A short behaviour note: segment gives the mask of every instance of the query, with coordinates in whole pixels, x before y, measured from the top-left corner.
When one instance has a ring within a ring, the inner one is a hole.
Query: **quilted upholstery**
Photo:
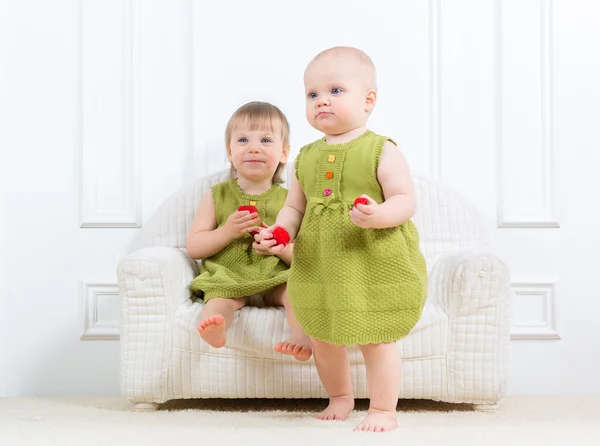
[[[223,171],[197,181],[176,193],[160,207],[143,232],[145,247],[122,259],[118,269],[119,290],[122,300],[121,355],[121,385],[123,394],[133,403],[160,402],[178,398],[323,398],[327,396],[320,383],[313,360],[301,363],[273,351],[273,345],[290,335],[283,309],[247,307],[238,312],[227,336],[227,347],[214,349],[202,341],[197,332],[202,303],[193,299],[187,286],[198,273],[198,264],[187,256],[184,243],[200,197],[212,185],[225,180],[229,172]],[[418,228],[430,275],[429,296],[421,319],[408,336],[396,344],[403,361],[403,378],[399,398],[422,398],[460,403],[493,404],[504,395],[507,369],[512,294],[507,266],[489,248],[485,230],[477,213],[456,193],[419,174],[414,175],[419,210],[413,219]],[[353,385],[358,398],[368,398],[364,364],[357,348],[351,347],[350,356]]]

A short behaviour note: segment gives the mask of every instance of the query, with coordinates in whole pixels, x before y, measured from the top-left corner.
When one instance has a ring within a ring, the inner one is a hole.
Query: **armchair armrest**
[[[501,304],[500,299],[510,298],[510,282],[508,269],[504,261],[491,251],[479,248],[449,251],[441,255],[434,264],[429,278],[430,298],[435,299],[444,309],[449,317],[465,316],[491,307],[495,307]]]
[[[118,282],[120,294],[124,300],[145,298],[154,300],[151,302],[143,302],[146,306],[153,305],[157,311],[168,308],[172,312],[192,296],[188,285],[199,274],[196,262],[189,258],[183,250],[169,247],[149,247],[134,252],[122,260],[118,267]]]
[[[448,393],[453,402],[472,402],[478,404],[494,404],[504,395],[507,371],[510,336],[512,298],[513,294],[510,285],[509,271],[504,261],[492,252],[479,248],[447,252],[439,257],[433,266],[430,276],[430,298],[435,300],[445,309],[450,321],[447,358],[448,372]]]
[[[133,403],[161,403],[171,398],[167,383],[169,362],[172,347],[173,320],[176,310],[190,298],[191,294],[189,284],[198,273],[197,265],[185,252],[177,248],[161,247],[151,247],[136,251],[121,261],[118,267],[118,281],[119,291],[122,301],[122,311],[120,343],[121,353],[121,391]]]

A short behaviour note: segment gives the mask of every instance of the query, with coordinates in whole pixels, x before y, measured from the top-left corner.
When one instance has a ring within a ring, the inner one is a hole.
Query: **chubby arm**
[[[410,219],[414,215],[416,208],[416,200],[412,178],[409,167],[404,157],[395,145],[389,141],[384,144],[377,172],[377,177],[382,188],[385,202],[378,204],[370,197],[362,195],[370,201],[368,205],[359,204],[350,211],[351,220],[358,226],[365,228],[387,228],[399,226]]]
[[[256,241],[255,246],[257,252],[266,251],[271,254],[279,256],[286,264],[290,265],[293,251],[293,243],[289,243],[287,246],[277,245],[273,237],[273,231],[275,227],[280,226],[287,230],[290,236],[290,240],[293,242],[297,235],[306,209],[306,200],[300,184],[295,175],[291,179],[290,186],[284,207],[279,212],[275,224],[263,230],[255,237]],[[288,258],[289,262],[285,259]]]
[[[290,235],[291,240],[294,240],[299,230],[306,208],[306,199],[299,182],[295,175],[292,177],[290,186],[284,207],[279,212],[274,226],[282,226],[287,230]]]
[[[217,227],[216,214],[216,208],[212,196],[212,191],[208,190],[202,197],[198,206],[195,218],[190,229],[186,242],[186,246],[189,256],[194,259],[204,259],[213,255],[219,252],[233,241],[251,231],[255,225],[259,223],[260,219],[257,213],[251,213],[248,211],[237,211],[230,215],[226,223],[220,227]]]

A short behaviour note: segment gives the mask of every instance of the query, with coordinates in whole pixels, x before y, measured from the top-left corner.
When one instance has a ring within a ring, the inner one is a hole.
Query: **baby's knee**
[[[286,290],[286,283],[279,285],[273,289],[265,295],[265,304],[269,306],[286,306],[290,305],[288,296]]]
[[[226,310],[231,309],[235,310],[239,309],[243,307],[247,304],[245,296],[238,298],[212,298],[204,302],[205,308],[215,310]]]
[[[316,350],[324,352],[345,349],[345,346],[337,345],[333,344],[313,338],[311,336],[310,340],[314,350]]]
[[[359,345],[359,348],[363,354],[382,354],[388,352],[396,353],[396,342],[387,343],[383,343],[373,344],[365,344]]]

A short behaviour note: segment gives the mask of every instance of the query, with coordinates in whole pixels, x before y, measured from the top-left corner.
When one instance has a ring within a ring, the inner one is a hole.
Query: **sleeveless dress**
[[[289,266],[276,256],[266,256],[257,254],[252,246],[254,239],[249,233],[235,240],[219,252],[203,260],[200,267],[200,274],[192,281],[190,288],[196,294],[203,293],[205,302],[215,297],[224,298],[232,298],[250,296],[264,293],[278,285],[287,281],[289,273]],[[216,219],[219,227],[225,224],[228,218],[241,205],[254,205],[257,209],[261,221],[268,225],[274,224],[279,210],[283,207],[288,191],[276,183],[267,191],[259,195],[248,195],[239,186],[236,180],[229,180],[212,187],[212,196],[216,209]]]
[[[363,229],[353,224],[349,215],[354,199],[364,193],[379,203],[385,201],[376,174],[383,147],[388,138],[367,131],[348,143],[328,145],[324,138],[302,148],[296,160],[295,171],[307,201],[306,210],[295,243],[287,290],[295,316],[307,334],[311,337],[337,345],[346,345],[391,342],[405,337],[419,320],[427,295],[427,274],[425,260],[419,248],[419,235],[413,222],[409,220],[397,227],[381,229]]]

